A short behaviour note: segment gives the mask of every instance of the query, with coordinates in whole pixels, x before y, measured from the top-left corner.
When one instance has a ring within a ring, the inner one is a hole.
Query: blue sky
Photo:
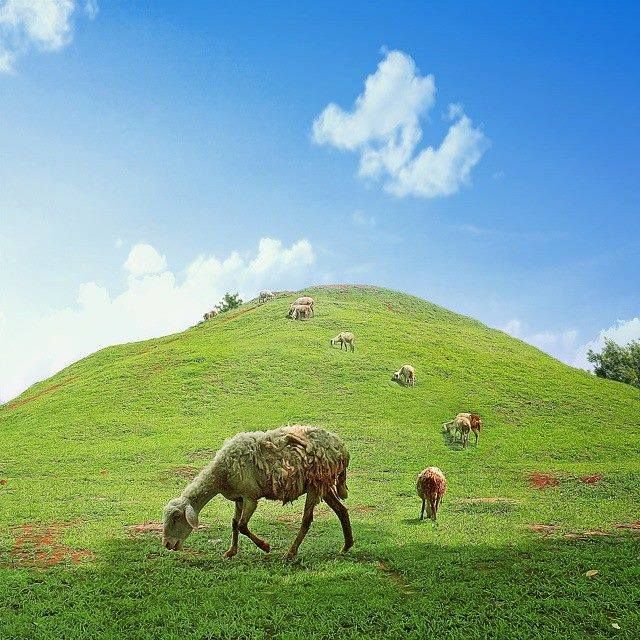
[[[291,288],[319,282],[366,282],[408,291],[513,333],[572,364],[583,364],[584,345],[602,340],[603,330],[623,341],[640,335],[640,280],[637,267],[640,193],[640,85],[637,68],[640,7],[637,3],[389,3],[372,9],[371,3],[190,3],[50,0],[0,0],[0,350],[10,354],[0,366],[0,399],[4,400],[72,360],[110,342],[156,335],[188,326],[196,310],[214,303],[228,287],[252,296],[260,287]],[[164,321],[145,322],[146,305],[163,308]],[[331,103],[337,116],[315,126]],[[460,136],[437,155],[453,127]],[[366,78],[372,77],[373,89],[365,96]],[[403,134],[412,140],[401,149]]]

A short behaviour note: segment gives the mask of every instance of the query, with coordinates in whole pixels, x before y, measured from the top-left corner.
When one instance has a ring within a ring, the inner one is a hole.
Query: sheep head
[[[170,550],[180,550],[184,541],[194,529],[198,528],[198,514],[187,498],[180,497],[171,500],[164,509],[163,520],[163,546]]]

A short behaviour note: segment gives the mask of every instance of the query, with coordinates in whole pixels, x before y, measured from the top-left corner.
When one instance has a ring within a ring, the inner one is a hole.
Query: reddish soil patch
[[[368,514],[376,512],[377,508],[373,506],[369,505],[355,505],[349,508],[351,511],[363,514]]]
[[[404,594],[411,594],[415,593],[415,589],[409,584],[400,572],[389,567],[384,562],[380,561],[374,566],[380,571],[387,575],[400,589]]]
[[[580,477],[580,481],[586,484],[597,484],[601,479],[602,481],[603,475],[599,474],[595,474],[593,475],[589,475]]]
[[[619,529],[640,530],[640,521],[636,521],[632,523],[619,523],[614,525],[615,528]]]
[[[76,523],[53,523],[48,525],[30,524],[22,525],[19,534],[16,538],[12,549],[9,554],[11,561],[19,566],[37,568],[46,568],[57,565],[63,562],[69,562],[77,564],[84,560],[93,559],[94,555],[90,550],[72,549],[59,541],[63,531]]]
[[[185,465],[174,468],[169,471],[170,475],[176,475],[188,479],[192,479],[198,474],[198,469],[192,466]]]
[[[29,397],[20,399],[10,402],[5,405],[8,410],[12,410],[39,398],[54,391],[67,384],[77,379],[77,376],[72,376],[59,383],[50,386]]]
[[[5,479],[0,479],[0,485],[4,486],[7,485],[8,481]]]
[[[580,533],[567,533],[562,536],[566,539],[577,540],[586,540],[590,538],[597,537],[604,537],[612,535],[607,532],[600,530],[590,530]]]
[[[529,475],[529,479],[532,486],[536,488],[541,489],[557,486],[560,482],[558,478],[552,474],[546,473],[533,472]]]
[[[537,524],[529,525],[529,529],[534,532],[543,534],[548,535],[557,532],[559,528],[557,525]]]
[[[147,522],[140,524],[130,526],[126,528],[132,533],[155,533],[163,531],[163,523],[159,522]]]

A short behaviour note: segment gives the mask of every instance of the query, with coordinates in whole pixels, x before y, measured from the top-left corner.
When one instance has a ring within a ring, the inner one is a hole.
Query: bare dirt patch
[[[532,487],[539,489],[545,489],[545,488],[557,486],[560,482],[559,478],[552,474],[548,473],[533,472],[529,476],[529,480]]]
[[[193,466],[185,465],[170,469],[168,475],[181,477],[187,479],[193,479],[197,475],[199,470]]]
[[[395,583],[404,594],[414,594],[416,591],[407,581],[401,572],[391,568],[382,561],[375,563],[375,567],[389,577],[391,581]]]
[[[93,559],[94,555],[91,551],[84,549],[74,549],[64,544],[60,540],[64,530],[78,523],[71,522],[67,523],[52,523],[48,525],[36,524],[26,524],[21,526],[9,555],[11,564],[23,567],[45,569],[66,562],[77,564],[83,561]]]
[[[16,400],[10,402],[5,405],[8,410],[12,410],[24,405],[43,396],[53,392],[65,385],[77,379],[79,376],[72,376],[59,383],[50,386],[29,397]]]
[[[640,521],[636,521],[632,523],[620,523],[614,524],[614,527],[618,529],[623,529],[636,531],[640,531]]]
[[[583,483],[588,484],[595,484],[602,480],[603,476],[603,475],[599,474],[595,474],[593,475],[589,475],[580,477],[580,481]]]
[[[0,479],[0,486],[4,486],[8,484],[8,480],[3,478],[4,479]]]
[[[539,533],[545,535],[549,535],[557,532],[560,528],[556,525],[542,524],[533,524],[529,525],[529,529],[535,533]]]
[[[611,535],[611,533],[605,531],[599,530],[591,530],[580,533],[575,533],[571,532],[563,535],[564,539],[577,540],[586,540],[590,538],[599,537],[606,537]]]

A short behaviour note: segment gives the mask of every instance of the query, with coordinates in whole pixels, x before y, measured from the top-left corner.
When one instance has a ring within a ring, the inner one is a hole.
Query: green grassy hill
[[[426,638],[581,638],[636,637],[640,624],[640,540],[637,535],[640,517],[640,406],[638,390],[575,370],[502,333],[411,296],[372,287],[321,287],[305,290],[316,298],[316,317],[303,323],[284,318],[293,293],[258,307],[254,302],[173,336],[104,349],[38,384],[0,408],[0,639],[76,638]],[[271,428],[289,423],[320,424],[341,435],[351,451],[349,506],[356,544],[347,556],[338,556],[342,536],[338,521],[323,504],[293,566],[280,560],[297,531],[303,501],[286,506],[263,501],[251,524],[274,548],[268,557],[243,538],[239,555],[229,562],[220,557],[228,545],[233,505],[219,496],[201,512],[203,528],[189,537],[181,554],[163,550],[155,525],[167,500],[177,495],[227,437],[239,431]],[[437,525],[417,520],[420,504],[414,490],[416,473],[428,465],[440,466],[450,482]],[[481,413],[485,426],[478,445],[462,450],[442,436],[441,423],[461,410]],[[406,362],[416,366],[417,386],[407,389],[391,381],[391,373]],[[329,339],[341,330],[353,330],[358,341],[353,355],[329,346]]]

